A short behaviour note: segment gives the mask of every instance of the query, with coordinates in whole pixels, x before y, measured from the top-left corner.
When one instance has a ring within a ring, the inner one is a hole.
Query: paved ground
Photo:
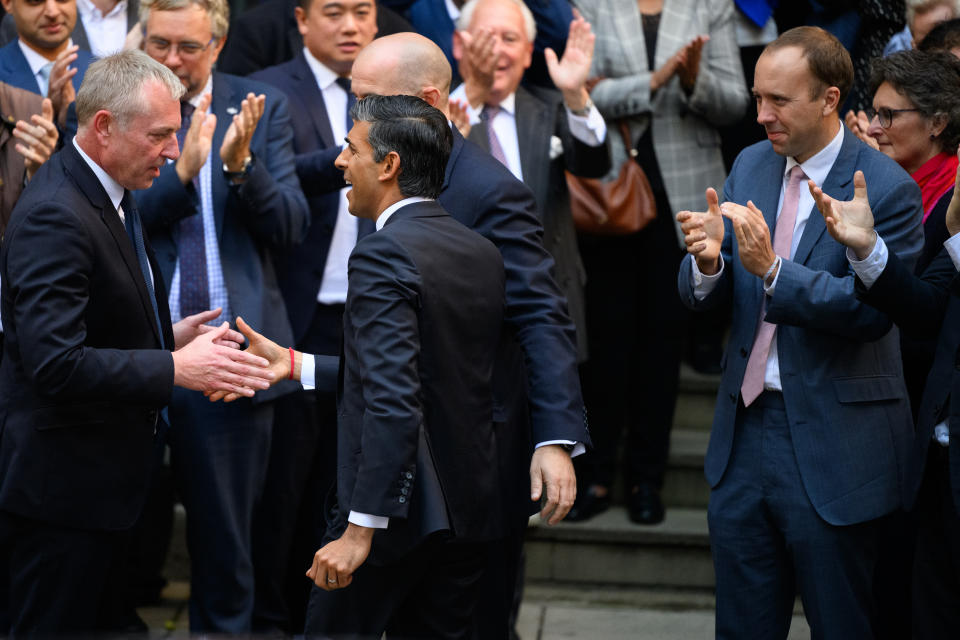
[[[518,624],[518,631],[522,640],[614,640],[627,639],[650,640],[707,640],[713,637],[712,597],[708,593],[654,590],[613,590],[605,588],[563,589],[532,585],[527,589]],[[164,591],[164,603],[160,606],[140,609],[140,614],[150,627],[153,638],[179,638],[187,635],[188,625],[186,600],[189,589],[185,582],[174,582]],[[810,632],[802,616],[796,615],[788,640],[805,640],[810,638]]]

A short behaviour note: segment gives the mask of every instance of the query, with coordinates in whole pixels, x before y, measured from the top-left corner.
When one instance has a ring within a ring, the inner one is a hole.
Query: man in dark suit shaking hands
[[[344,314],[342,377],[339,394],[337,506],[329,512],[326,543],[316,554],[307,575],[316,582],[307,615],[306,635],[349,634],[378,637],[386,630],[401,637],[467,637],[489,541],[502,536],[491,382],[504,311],[504,269],[499,252],[491,242],[457,222],[437,203],[453,138],[444,113],[413,96],[369,96],[358,102],[351,112],[355,122],[337,162],[352,190],[348,194],[350,213],[376,221],[377,231],[358,242],[348,264],[349,289]],[[254,350],[289,371],[290,355],[250,333]],[[310,357],[296,371],[314,371]]]
[[[126,534],[137,519],[145,497],[158,426],[175,386],[204,391],[231,390],[248,396],[272,377],[262,359],[217,343],[225,339],[237,347],[243,336],[201,324],[217,317],[219,310],[192,315],[171,327],[162,279],[129,190],[149,187],[165,161],[179,156],[175,134],[179,124],[179,98],[183,90],[174,74],[142,53],[132,51],[103,59],[92,65],[76,99],[80,129],[74,140],[42,166],[21,196],[6,229],[0,260],[5,349],[0,372],[0,568],[0,635],[78,634],[104,630],[104,616],[110,615],[110,574],[123,557]]]

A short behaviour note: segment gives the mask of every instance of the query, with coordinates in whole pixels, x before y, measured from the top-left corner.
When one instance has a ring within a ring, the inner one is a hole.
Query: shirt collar
[[[308,65],[314,76],[321,91],[325,90],[337,80],[339,75],[328,67],[314,56],[305,46],[303,52]]]
[[[127,0],[120,0],[108,13],[104,14],[95,6],[91,0],[77,0],[77,8],[79,13],[83,16],[97,16],[103,18],[114,16],[121,12],[126,12]]]
[[[430,201],[430,199],[421,197],[408,197],[393,204],[386,208],[379,216],[376,221],[376,230],[380,231],[383,227],[390,216],[402,207],[419,202],[423,202]]]
[[[208,74],[208,78],[203,89],[187,101],[193,106],[196,107],[204,95],[212,92],[212,79],[213,73]],[[209,113],[212,108],[212,100],[211,104],[208,108],[207,112]]]
[[[499,107],[503,111],[511,115],[515,115],[515,108],[516,96],[515,91],[507,96],[500,102]]]
[[[36,76],[42,68],[52,61],[45,58],[40,54],[25,44],[21,38],[18,42],[20,48],[34,76]],[[67,42],[67,47],[73,46],[72,39]]]
[[[838,132],[828,144],[816,154],[803,163],[798,163],[794,157],[788,157],[785,169],[785,176],[795,166],[799,165],[808,179],[813,180],[815,184],[822,185],[833,166],[841,150],[844,133],[844,126],[840,123]]]
[[[448,14],[452,22],[455,24],[460,17],[461,11],[452,0],[445,0],[444,3]]]
[[[125,189],[115,180],[99,165],[86,154],[77,142],[75,136],[72,143],[82,158],[94,173],[105,190],[113,205],[115,210],[119,208],[120,203],[123,197]]]

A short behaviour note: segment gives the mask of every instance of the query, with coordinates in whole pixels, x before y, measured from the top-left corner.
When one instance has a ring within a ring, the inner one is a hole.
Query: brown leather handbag
[[[601,235],[624,235],[640,231],[655,218],[657,213],[655,199],[649,182],[642,168],[635,160],[637,152],[630,139],[629,127],[624,119],[616,121],[628,156],[621,166],[617,178],[611,181],[579,177],[566,171],[566,179],[570,197],[571,212],[577,230],[586,233]]]

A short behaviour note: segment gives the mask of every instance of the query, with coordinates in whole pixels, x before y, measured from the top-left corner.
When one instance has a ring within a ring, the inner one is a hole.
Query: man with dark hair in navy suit
[[[273,256],[288,251],[304,238],[309,222],[308,208],[296,175],[287,100],[281,92],[257,82],[212,71],[229,27],[228,7],[225,0],[145,0],[140,3],[145,52],[175,72],[187,90],[181,102],[181,156],[164,166],[154,186],[137,194],[147,228],[158,255],[161,274],[170,292],[171,315],[175,318],[191,314],[196,307],[220,307],[226,320],[241,315],[286,342],[292,338],[284,304],[277,285]],[[262,397],[225,405],[211,405],[201,394],[175,393],[172,401],[170,442],[173,466],[188,519],[188,547],[191,558],[190,624],[193,631],[240,633],[251,631],[255,581],[252,562],[253,513],[264,486],[269,455],[275,398],[296,388],[280,384]]]

